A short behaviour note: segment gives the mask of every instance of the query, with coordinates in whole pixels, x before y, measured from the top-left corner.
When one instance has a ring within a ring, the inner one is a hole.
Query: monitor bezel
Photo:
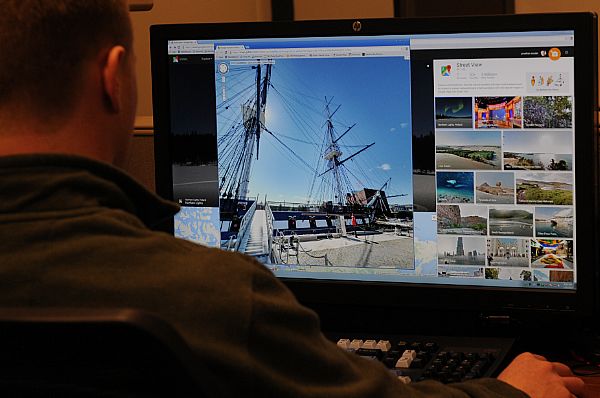
[[[359,305],[364,308],[383,306],[390,308],[455,310],[484,314],[511,314],[525,318],[532,313],[574,314],[581,318],[592,318],[598,310],[598,271],[596,265],[598,258],[597,240],[598,208],[597,104],[597,30],[596,15],[592,13],[562,13],[558,14],[526,14],[491,16],[396,19],[363,19],[357,32],[355,20],[231,23],[216,23],[157,25],[151,27],[151,49],[153,92],[156,191],[163,198],[173,199],[169,136],[170,132],[167,42],[171,40],[203,40],[241,38],[356,36],[371,35],[538,31],[574,30],[575,34],[575,76],[586,76],[589,81],[583,84],[576,80],[575,89],[576,104],[575,125],[578,131],[586,131],[590,134],[575,134],[575,152],[578,166],[575,178],[576,193],[577,235],[576,251],[577,259],[577,291],[563,290],[483,287],[477,286],[345,281],[283,278],[302,303],[318,307],[322,305],[337,307]],[[166,224],[165,229],[173,234],[173,222]],[[582,248],[589,248],[589,253],[583,253]],[[581,167],[583,163],[593,166],[587,168]]]

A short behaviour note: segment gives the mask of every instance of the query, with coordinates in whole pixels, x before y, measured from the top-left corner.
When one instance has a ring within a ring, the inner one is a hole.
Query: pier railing
[[[239,251],[242,242],[247,241],[246,237],[249,232],[250,227],[257,207],[257,202],[255,201],[245,214],[241,221],[240,226],[235,245],[235,251]]]
[[[272,261],[273,257],[272,249],[273,241],[274,220],[274,216],[271,207],[270,207],[268,202],[265,201],[265,210],[267,221],[268,246],[269,257]]]

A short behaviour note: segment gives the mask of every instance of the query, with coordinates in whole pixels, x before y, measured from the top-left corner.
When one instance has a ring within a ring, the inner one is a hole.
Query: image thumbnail
[[[534,269],[533,272],[533,281],[546,282],[550,281],[549,280],[549,272],[548,270],[538,269]]]
[[[541,207],[537,207],[535,210],[535,236],[540,237],[552,237],[573,238],[573,208]]]
[[[438,266],[438,277],[459,278],[483,278],[484,273],[484,269],[480,267],[476,267],[468,266],[470,267],[458,266]]]
[[[531,264],[533,268],[556,268],[573,270],[573,240],[555,240],[535,239],[531,241]]]
[[[436,128],[472,128],[472,97],[439,97],[435,98],[436,124]]]
[[[477,203],[504,204],[514,204],[515,200],[514,175],[513,173],[492,172],[483,172],[479,173],[476,173],[475,194]]]
[[[436,134],[436,169],[500,169],[501,165],[501,138],[499,132],[454,131],[438,131]]]
[[[516,175],[517,200],[517,204],[573,205],[573,185],[571,173],[546,173],[524,172]]]
[[[437,241],[438,255],[438,264],[449,265],[485,265],[485,257],[486,243],[484,238],[470,237],[461,237],[439,236]]]
[[[533,208],[525,207],[504,207],[500,208],[490,208],[489,213],[489,231],[490,235],[501,236],[514,236],[533,237]]]
[[[491,238],[487,240],[487,266],[506,267],[520,267],[524,268],[529,267],[529,262],[530,244],[529,239],[503,238]]]
[[[437,199],[439,203],[474,203],[474,188],[473,173],[467,172],[438,172],[436,176],[437,184]]]
[[[571,131],[512,131],[503,133],[504,167],[505,170],[542,170],[565,171],[572,170],[573,137]]]
[[[497,128],[501,129],[522,128],[522,120],[523,110],[522,97],[516,96],[514,97],[475,97],[475,128]]]
[[[525,97],[524,104],[524,124],[525,128],[572,128],[572,98],[569,96],[536,96],[534,97]]]
[[[552,282],[574,282],[574,272],[572,271],[568,271],[550,270],[549,273],[549,281]]]
[[[483,206],[471,205],[439,205],[437,208],[437,234],[477,235],[487,235],[487,208]]]
[[[485,268],[485,279],[508,280],[513,280],[532,281],[532,273],[530,270],[522,269],[500,268]]]

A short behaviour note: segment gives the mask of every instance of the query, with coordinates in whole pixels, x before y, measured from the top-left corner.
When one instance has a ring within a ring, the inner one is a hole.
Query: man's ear
[[[122,87],[121,87],[124,68],[126,68],[126,49],[122,46],[113,46],[109,51],[102,65],[102,86],[106,100],[107,105],[112,112],[119,113],[123,106],[121,97],[122,93]]]

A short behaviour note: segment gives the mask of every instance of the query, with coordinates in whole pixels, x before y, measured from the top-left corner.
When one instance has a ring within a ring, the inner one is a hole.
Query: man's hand
[[[583,395],[584,383],[580,378],[575,377],[571,371],[566,365],[555,362],[549,362],[543,357],[529,353],[523,353],[516,357],[512,363],[498,376],[498,379],[507,383],[519,389],[527,394],[532,398],[571,398]]]

